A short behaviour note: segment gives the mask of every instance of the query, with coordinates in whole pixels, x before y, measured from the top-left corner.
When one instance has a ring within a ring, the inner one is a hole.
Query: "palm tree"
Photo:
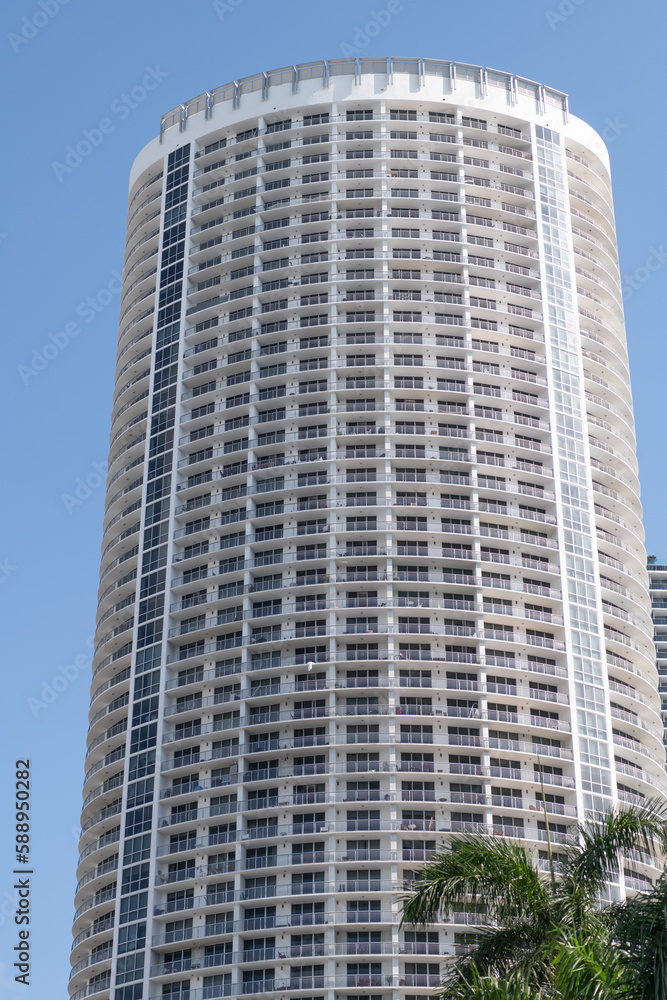
[[[614,916],[614,938],[619,948],[623,950],[626,965],[631,975],[634,986],[631,996],[632,1000],[665,1000],[667,996],[667,874],[663,874],[650,893],[636,895],[624,905],[617,907]]]
[[[618,873],[623,857],[638,851],[654,857],[667,846],[667,807],[654,800],[644,805],[614,809],[599,819],[577,824],[561,853],[555,860],[549,846],[547,871],[521,843],[474,834],[452,836],[445,848],[431,855],[409,887],[411,892],[404,902],[402,923],[422,926],[447,916],[452,909],[479,911],[483,917],[473,950],[450,965],[440,996],[443,1000],[522,1000],[557,997],[583,1000],[621,997],[636,1000],[666,1000],[667,992],[632,992],[640,975],[648,982],[646,943],[650,942],[658,956],[652,966],[653,983],[667,984],[667,881],[660,879],[662,910],[658,899],[644,897],[611,906],[600,905],[607,882]]]

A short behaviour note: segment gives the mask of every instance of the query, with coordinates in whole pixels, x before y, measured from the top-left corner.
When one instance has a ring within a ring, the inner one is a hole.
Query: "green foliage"
[[[475,926],[476,942],[473,951],[449,963],[439,1000],[667,1000],[667,875],[663,875],[652,891],[606,907],[599,903],[606,883],[619,872],[624,858],[639,851],[655,860],[667,847],[667,811],[663,802],[653,801],[644,805],[613,810],[598,819],[577,824],[559,861],[545,872],[521,844],[482,835],[454,836],[422,866],[404,902],[402,923],[421,927],[446,916],[454,908],[482,913],[484,924]]]
[[[615,938],[625,954],[625,963],[631,972],[634,988],[628,995],[634,1000],[664,1000],[667,996],[667,875],[663,874],[649,894],[636,897],[624,906],[617,908],[615,915]]]

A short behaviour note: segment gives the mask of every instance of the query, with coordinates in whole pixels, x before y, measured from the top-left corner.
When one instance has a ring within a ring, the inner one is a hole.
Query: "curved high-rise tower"
[[[437,60],[364,59],[312,63],[259,74],[212,91],[164,117],[159,136],[137,158],[131,179],[72,956],[71,996],[119,1000],[283,995],[290,1000],[416,1000],[439,979],[439,954],[466,947],[479,914],[462,912],[424,931],[399,928],[401,885],[448,831],[476,829],[524,840],[545,858],[548,825],[556,854],[570,820],[619,801],[632,802],[666,792],[666,779],[608,160],[598,135],[569,113],[565,95],[508,74]],[[637,859],[627,861],[615,892],[645,886],[654,873]]]

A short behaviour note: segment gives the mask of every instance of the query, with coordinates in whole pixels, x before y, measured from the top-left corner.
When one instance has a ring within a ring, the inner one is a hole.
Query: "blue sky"
[[[0,375],[4,420],[4,515],[0,529],[0,619],[5,652],[5,696],[0,781],[4,801],[11,801],[16,757],[32,760],[34,808],[33,970],[30,990],[13,982],[14,940],[10,812],[0,822],[0,993],[9,999],[65,996],[88,702],[91,636],[94,625],[118,310],[117,275],[122,265],[129,170],[136,153],[157,133],[160,114],[207,89],[263,69],[348,54],[424,56],[478,63],[518,74],[570,93],[570,108],[609,139],[634,394],[648,551],[667,559],[667,522],[662,513],[667,484],[662,420],[667,349],[664,321],[667,203],[664,192],[663,64],[667,8],[646,0],[515,0],[510,4],[487,0],[394,0],[389,19],[386,0],[336,0],[335,5],[306,0],[98,0],[12,0],[0,13],[0,74],[5,101],[3,109],[5,197],[0,212],[0,275],[4,285],[6,357]],[[96,139],[88,156],[66,163],[67,150],[87,133]],[[369,41],[364,25],[380,20],[389,22]]]

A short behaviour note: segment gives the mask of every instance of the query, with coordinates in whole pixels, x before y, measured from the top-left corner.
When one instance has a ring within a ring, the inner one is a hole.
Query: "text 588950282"
[[[18,970],[14,980],[29,986],[30,964],[30,885],[33,868],[21,867],[14,870],[14,874],[21,877],[16,879],[14,887],[18,895],[18,901],[14,917],[14,921],[18,928],[18,940],[13,949],[16,953],[14,967]],[[21,866],[30,865],[30,760],[20,759],[15,762],[15,847],[16,863]]]

